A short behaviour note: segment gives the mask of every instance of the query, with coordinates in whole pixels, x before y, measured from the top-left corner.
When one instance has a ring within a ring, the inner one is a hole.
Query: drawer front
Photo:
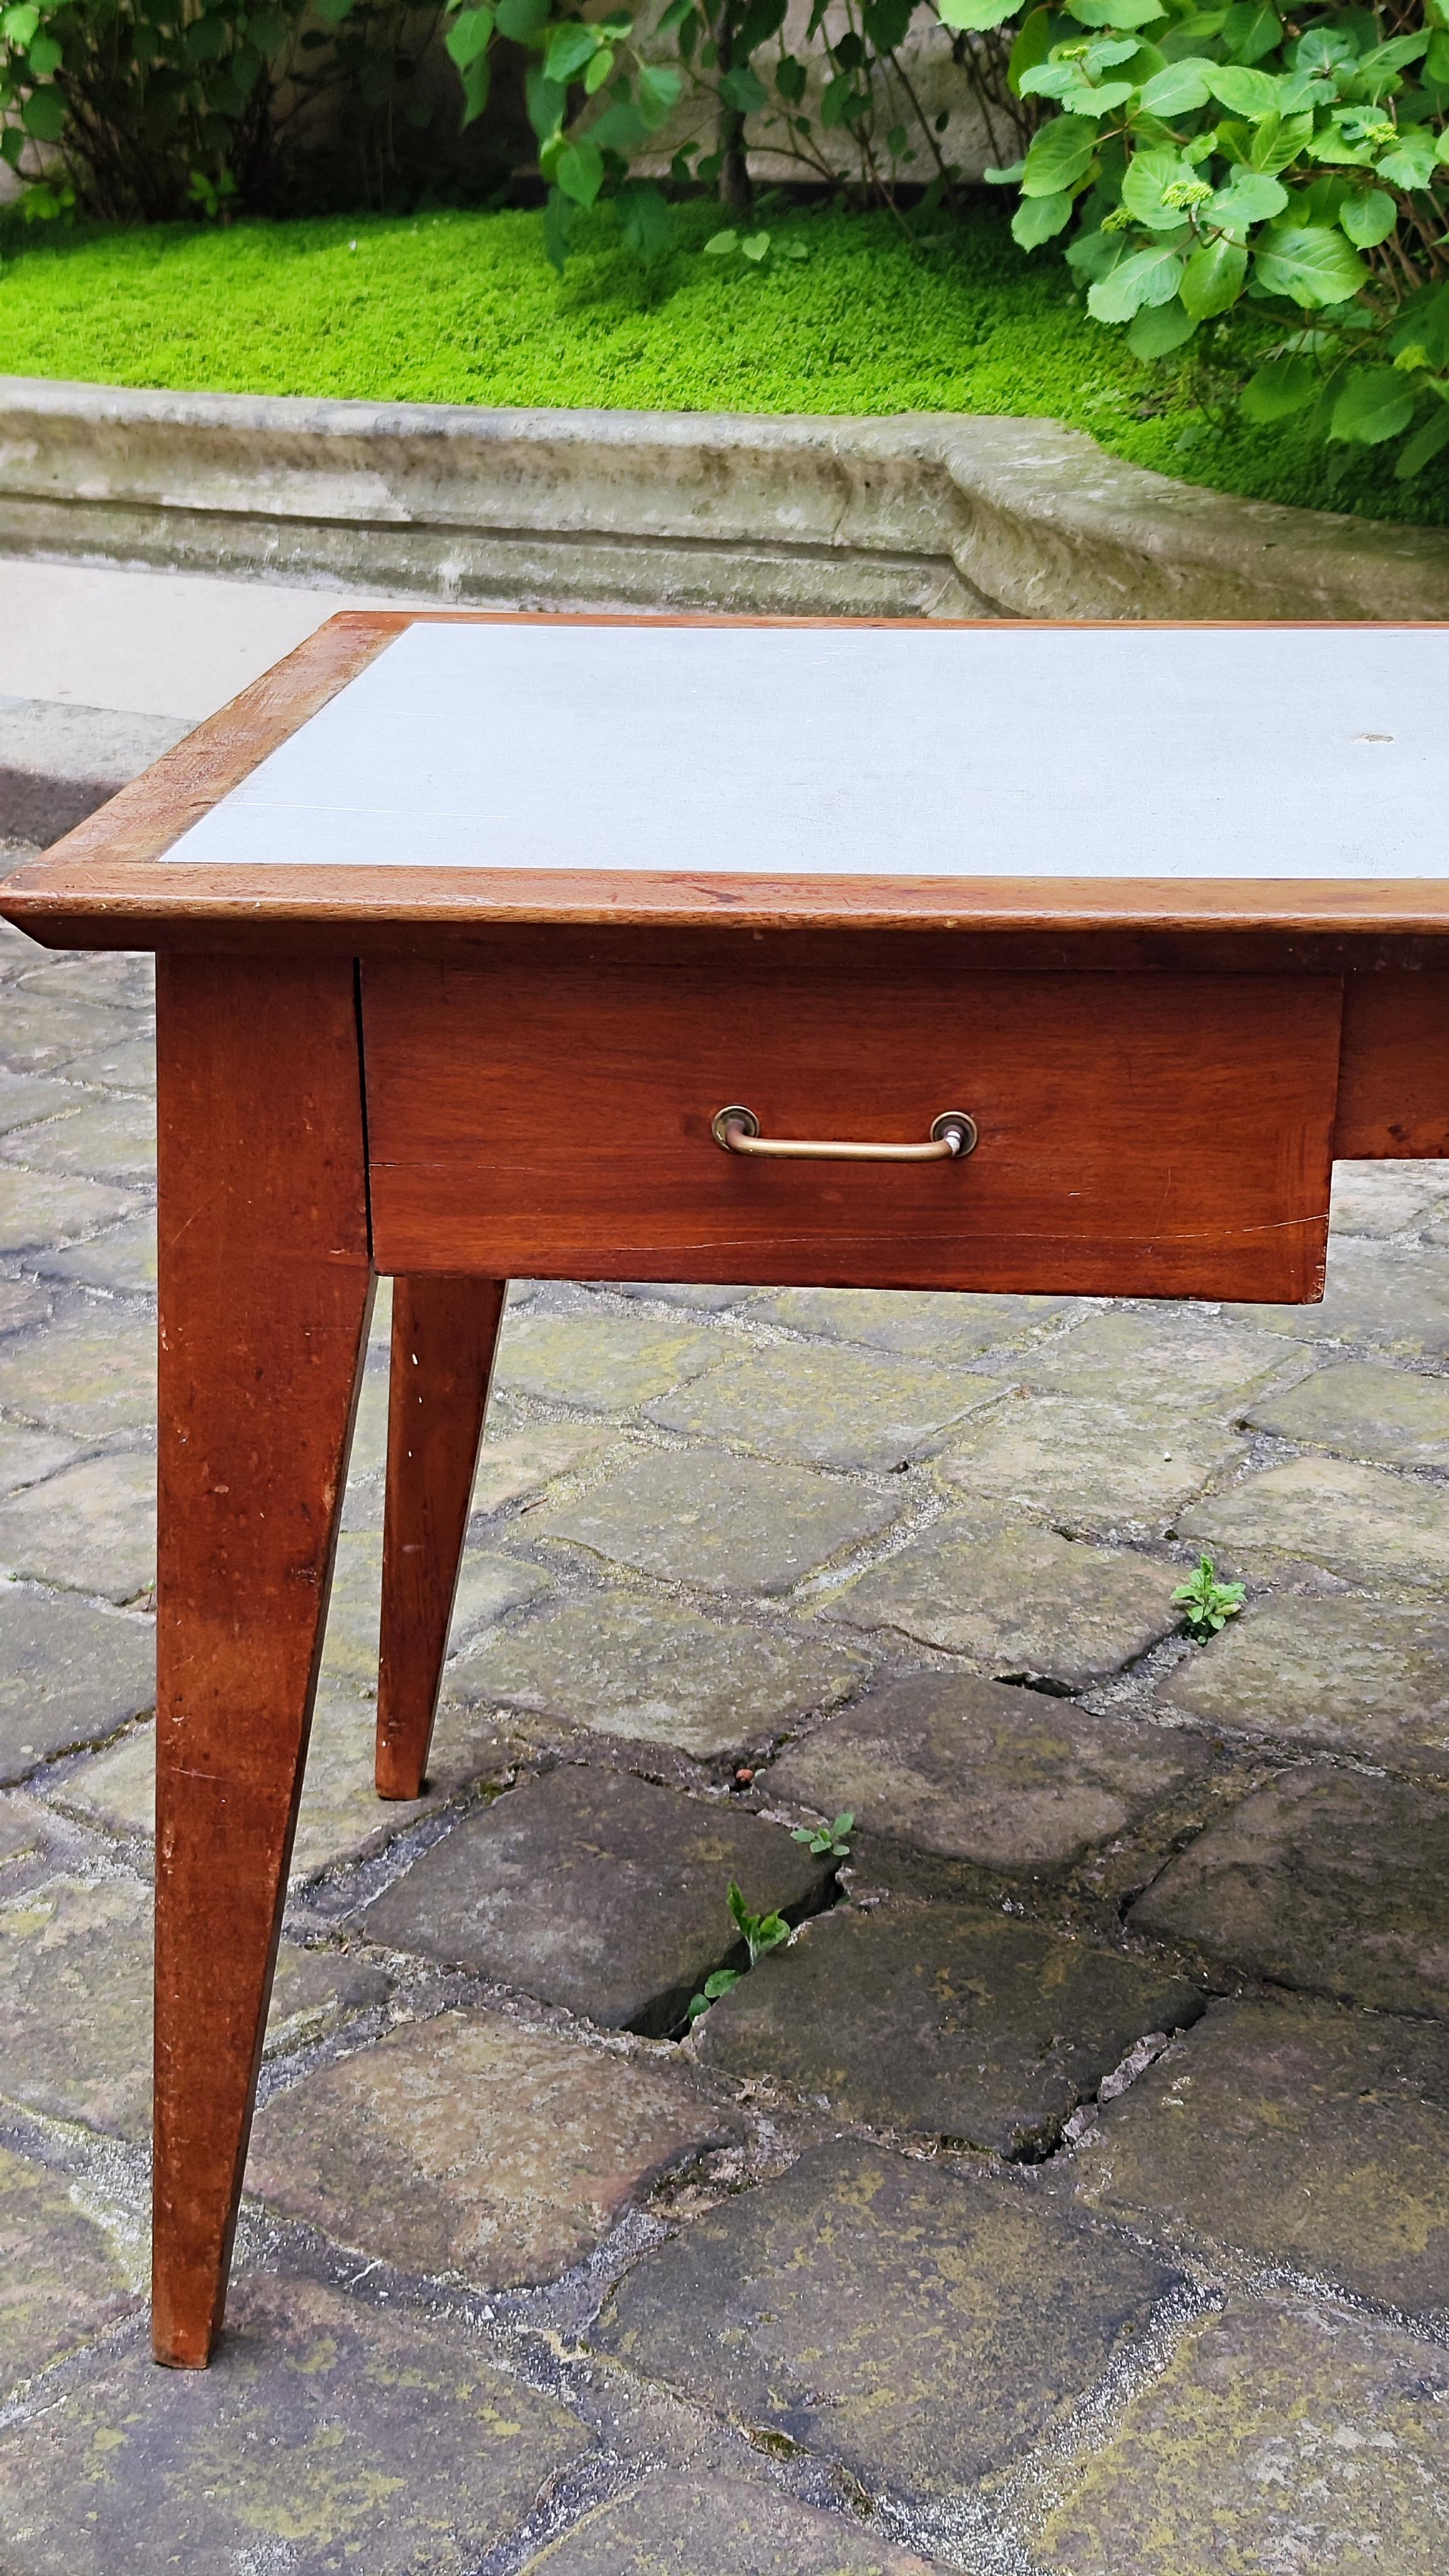
[[[385,1271],[1306,1300],[1321,1295],[1341,1010],[1337,977],[1125,972],[980,972],[864,940],[858,967],[797,940],[754,943],[737,936],[700,960],[642,963],[503,949],[483,964],[364,963],[362,1012],[375,1260]],[[921,1163],[767,1160],[730,1154],[711,1134],[717,1112],[737,1102],[755,1113],[763,1137],[922,1142],[941,1112],[969,1112],[980,1138],[969,1157]]]

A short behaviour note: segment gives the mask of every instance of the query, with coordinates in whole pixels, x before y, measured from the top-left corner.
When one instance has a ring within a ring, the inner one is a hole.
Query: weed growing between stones
[[[817,1827],[797,1827],[792,1830],[792,1840],[802,1844],[816,1857],[828,1855],[839,1860],[850,1857],[849,1835],[855,1824],[854,1810],[846,1810],[836,1815],[831,1824]]]
[[[791,1928],[777,1911],[755,1916],[749,1909],[737,1881],[730,1881],[727,1891],[727,1909],[748,1951],[748,1970],[721,1969],[712,1973],[688,2006],[688,2021],[691,2027],[712,2004],[733,1989],[742,1976],[757,1965],[760,1959],[789,1940]],[[793,1839],[807,1841],[812,1852],[832,1847],[798,1832]]]
[[[1194,1643],[1206,1643],[1223,1629],[1229,1619],[1241,1611],[1246,1589],[1241,1582],[1223,1583],[1217,1580],[1212,1557],[1203,1553],[1194,1574],[1173,1592],[1171,1599],[1185,1608],[1184,1631]]]

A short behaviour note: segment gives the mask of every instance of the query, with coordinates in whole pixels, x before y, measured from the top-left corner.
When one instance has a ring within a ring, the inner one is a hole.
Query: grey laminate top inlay
[[[172,848],[169,860],[216,865],[630,870],[701,875],[1449,879],[1449,627],[915,628],[597,626],[543,623],[415,624]]]

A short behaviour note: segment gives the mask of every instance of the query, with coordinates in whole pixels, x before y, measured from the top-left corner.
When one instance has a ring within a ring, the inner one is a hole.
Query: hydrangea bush
[[[1206,378],[1248,372],[1240,407],[1258,423],[1304,413],[1341,450],[1398,441],[1395,473],[1410,479],[1449,445],[1449,21],[1440,0],[1398,14],[1342,5],[1281,17],[1268,0],[1201,9],[1191,0],[1051,0],[1024,19],[1011,52],[1009,79],[1020,96],[1050,101],[1053,111],[1015,167],[989,174],[1020,192],[1011,229],[1027,251],[1066,235],[1065,255],[1098,322],[1125,330],[1134,354],[1149,360],[1195,344]],[[941,0],[943,17],[966,28],[998,26],[1012,14],[995,0]]]

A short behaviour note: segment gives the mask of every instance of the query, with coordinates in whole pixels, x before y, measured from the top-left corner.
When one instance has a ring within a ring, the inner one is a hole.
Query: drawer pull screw
[[[967,1113],[951,1110],[939,1114],[932,1123],[928,1142],[895,1144],[841,1140],[771,1139],[761,1136],[758,1118],[748,1108],[737,1104],[722,1108],[711,1121],[713,1138],[724,1150],[736,1154],[774,1158],[912,1163],[961,1159],[973,1151],[979,1138],[976,1122]]]

